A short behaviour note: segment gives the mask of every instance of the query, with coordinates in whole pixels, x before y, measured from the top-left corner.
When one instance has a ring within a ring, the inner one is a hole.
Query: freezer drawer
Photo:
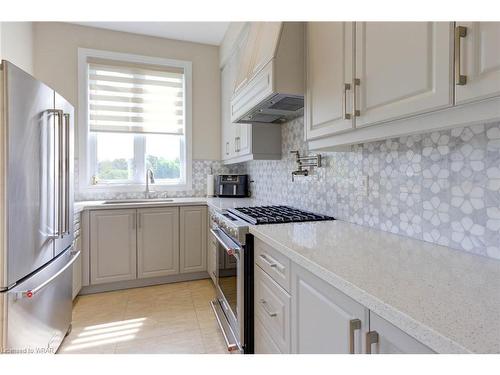
[[[57,350],[70,326],[72,314],[72,264],[77,259],[79,254],[74,254],[73,247],[70,247],[52,262],[41,270],[22,282],[14,288],[2,294],[6,308],[6,322],[3,340],[4,347],[2,352],[13,353],[53,353]]]

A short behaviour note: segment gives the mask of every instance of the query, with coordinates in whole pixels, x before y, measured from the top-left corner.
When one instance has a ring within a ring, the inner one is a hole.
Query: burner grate
[[[316,221],[333,220],[334,218],[324,215],[315,214],[310,212],[304,211],[287,206],[259,206],[255,207],[242,207],[230,210],[236,215],[253,224],[263,224],[280,223],[297,222]]]

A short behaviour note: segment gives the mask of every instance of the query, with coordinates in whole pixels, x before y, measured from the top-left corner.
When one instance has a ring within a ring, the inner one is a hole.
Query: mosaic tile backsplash
[[[500,123],[457,128],[426,134],[409,136],[352,146],[350,152],[334,152],[322,153],[324,166],[315,170],[309,177],[296,177],[293,183],[290,175],[296,166],[291,150],[299,150],[302,154],[308,152],[303,133],[303,117],[282,125],[282,143],[283,159],[276,161],[251,161],[243,164],[243,168],[253,181],[251,188],[254,197],[270,204],[286,204],[307,210],[330,215],[342,220],[463,250],[485,256],[500,259]],[[362,176],[369,176],[368,196],[362,193]]]

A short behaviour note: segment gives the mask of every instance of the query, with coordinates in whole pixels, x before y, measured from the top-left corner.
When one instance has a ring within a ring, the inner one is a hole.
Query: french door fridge
[[[79,255],[73,253],[73,208],[74,110],[71,104],[52,89],[8,61],[2,61],[0,76],[0,304],[0,352],[15,353],[36,353],[55,352],[70,327],[72,306],[72,264]]]

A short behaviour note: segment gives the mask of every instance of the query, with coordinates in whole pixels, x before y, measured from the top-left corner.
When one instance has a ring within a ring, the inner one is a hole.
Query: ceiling
[[[80,25],[119,31],[145,35],[193,42],[215,45],[220,45],[226,31],[230,22],[74,22]]]

